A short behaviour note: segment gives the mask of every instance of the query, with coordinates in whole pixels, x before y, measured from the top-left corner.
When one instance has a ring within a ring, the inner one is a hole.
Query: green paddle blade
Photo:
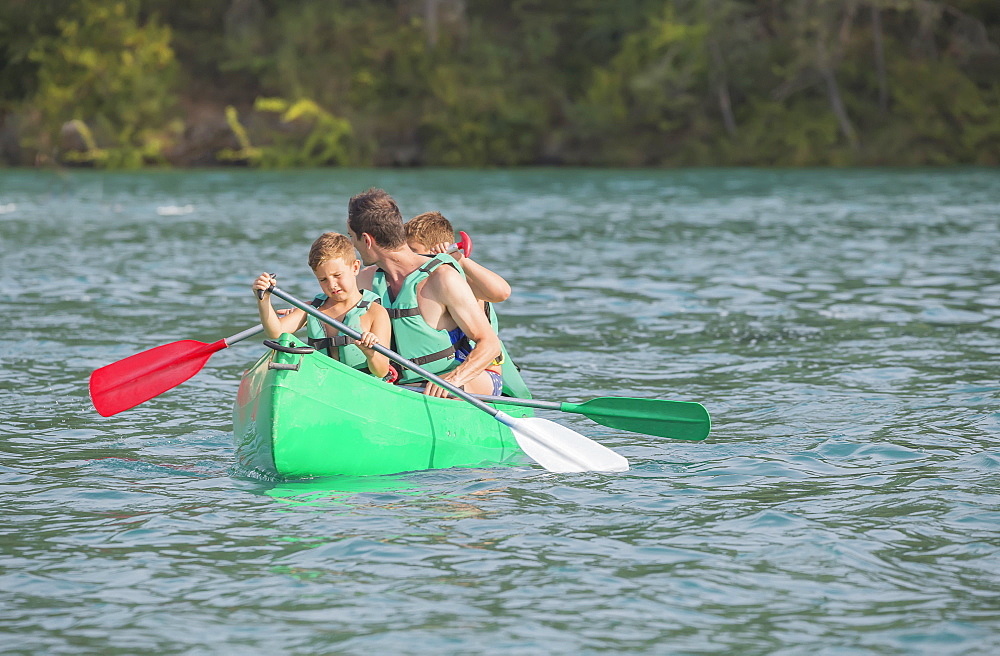
[[[645,399],[622,397],[599,397],[581,404],[561,403],[560,410],[583,414],[597,423],[614,428],[650,435],[675,439],[696,441],[705,439],[711,430],[711,421],[707,411],[700,403],[650,399]]]

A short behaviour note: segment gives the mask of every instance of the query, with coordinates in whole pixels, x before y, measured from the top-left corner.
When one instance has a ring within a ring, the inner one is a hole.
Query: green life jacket
[[[512,397],[525,398],[531,398],[530,392],[519,372],[519,368],[511,359],[501,339],[501,355],[497,364],[502,364],[503,393]],[[442,264],[448,264],[454,267],[465,279],[466,275],[459,261],[447,253],[440,253],[430,258],[432,262],[437,262],[433,266],[429,263],[420,269],[432,266],[431,271]],[[380,269],[374,276],[372,286],[374,291],[383,299],[383,303],[387,308],[388,289],[384,274]],[[499,325],[496,313],[489,302],[484,302],[484,309],[494,331],[499,335]],[[476,344],[464,334],[461,341],[454,345],[461,348],[465,342],[466,350],[471,351]],[[397,323],[393,321],[393,339],[395,340]],[[391,319],[394,314],[389,310]]]
[[[512,360],[502,340],[501,341],[501,360],[503,364],[502,370],[503,394],[513,397],[529,399],[532,398],[529,389],[520,374],[520,369]],[[499,331],[496,313],[488,301],[485,305],[485,309],[490,318],[491,324],[495,331]]]
[[[331,357],[352,368],[367,371],[368,366],[367,359],[361,349],[354,344],[354,339],[339,332],[334,336],[328,336],[325,324],[311,315],[307,315],[307,322],[308,344],[317,350],[324,352]],[[368,312],[370,304],[374,302],[379,303],[381,298],[369,290],[362,290],[362,299],[346,313],[341,323],[357,331],[362,332],[361,317]],[[318,309],[328,298],[325,294],[318,294],[310,304]]]
[[[384,273],[381,269],[377,269],[372,282],[372,291],[384,300],[388,298],[388,287],[385,278]],[[463,268],[455,258],[448,254],[444,253],[434,255],[426,255],[430,260],[451,265],[461,274],[464,280],[466,276]],[[437,268],[437,264],[432,268]]]
[[[444,263],[443,259],[433,258],[423,266],[408,275],[395,299],[391,299],[384,271],[378,269],[373,276],[373,293],[378,294],[389,315],[392,326],[392,337],[393,349],[401,355],[434,374],[440,374],[452,370],[460,364],[455,360],[455,348],[446,329],[434,329],[423,318],[419,310],[416,289],[417,285],[428,277],[436,268]],[[407,368],[400,373],[399,385],[422,379]]]

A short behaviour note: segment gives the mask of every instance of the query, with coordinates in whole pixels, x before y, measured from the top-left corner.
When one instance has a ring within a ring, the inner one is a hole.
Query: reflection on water
[[[364,477],[342,476],[310,479],[298,481],[285,481],[265,490],[265,495],[292,505],[302,505],[323,507],[346,504],[360,495],[371,496],[387,495],[394,499],[399,496],[415,496],[421,493],[420,488],[402,476],[383,475]]]
[[[803,653],[991,653],[1000,649],[1000,621],[997,617],[1000,435],[1000,176],[992,170],[954,171],[318,171],[287,173],[213,171],[128,174],[0,172],[0,251],[7,284],[0,305],[8,327],[0,346],[0,485],[7,522],[0,532],[0,603],[12,653],[470,653]],[[704,443],[674,442],[598,426],[580,415],[541,412],[626,455],[634,467],[625,474],[552,475],[530,464],[301,481],[270,481],[233,465],[231,409],[240,375],[262,348],[251,340],[221,351],[188,383],[116,417],[100,418],[88,404],[86,379],[92,369],[149,347],[183,339],[215,341],[258,323],[248,283],[262,270],[275,271],[298,297],[316,287],[304,255],[319,232],[344,229],[346,199],[373,184],[386,187],[409,216],[437,208],[475,238],[477,259],[506,276],[516,293],[499,308],[503,335],[538,400],[577,402],[602,395],[701,401],[713,415],[713,433]]]

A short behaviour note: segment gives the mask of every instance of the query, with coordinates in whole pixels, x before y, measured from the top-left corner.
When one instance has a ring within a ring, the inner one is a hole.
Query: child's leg
[[[500,374],[494,371],[489,370],[485,370],[470,382],[465,385],[463,389],[468,392],[474,394],[499,396],[502,391],[502,378]]]

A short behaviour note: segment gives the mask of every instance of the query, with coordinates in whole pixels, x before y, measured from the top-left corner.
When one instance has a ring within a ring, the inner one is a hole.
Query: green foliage
[[[16,0],[0,14],[0,127],[18,125],[26,148],[70,163],[117,168],[158,163],[199,147],[209,155],[198,160],[267,167],[370,165],[504,166],[543,163],[622,165],[796,165],[998,163],[1000,144],[1000,6],[993,0],[799,0],[785,3],[768,0],[576,0],[571,8],[541,0],[295,0],[71,0],[55,3]]]
[[[260,163],[262,159],[262,149],[252,146],[248,133],[239,120],[238,112],[234,106],[227,106],[225,113],[227,123],[240,148],[223,148],[216,155],[217,159],[222,162],[238,163],[255,165]]]
[[[955,161],[973,162],[980,164],[997,164],[1000,154],[1000,80],[984,90],[963,76],[949,62],[941,61],[899,59],[892,66],[892,77],[894,81],[893,112],[900,122],[908,126],[906,142],[895,145],[900,156],[907,155],[914,164],[945,164]]]
[[[57,35],[40,38],[29,53],[29,58],[38,65],[37,90],[31,101],[35,116],[35,131],[24,136],[26,145],[42,152],[67,155],[67,148],[60,147],[58,135],[63,126],[94,125],[95,134],[86,131],[92,146],[66,160],[121,168],[140,166],[144,161],[159,160],[172,101],[171,89],[173,53],[170,47],[170,29],[152,21],[141,27],[136,21],[134,5],[123,1],[78,0],[67,14],[56,21]],[[103,151],[95,146],[104,143]]]
[[[539,151],[539,142],[548,118],[542,100],[518,93],[513,89],[506,73],[510,69],[502,54],[491,57],[482,57],[476,64],[464,65],[445,61],[437,62],[427,71],[428,92],[420,103],[422,110],[417,128],[416,135],[427,163],[448,166],[482,166],[499,165],[508,166],[531,163]]]
[[[820,99],[809,101],[799,101],[790,106],[781,102],[764,100],[756,101],[749,121],[743,125],[736,146],[740,152],[760,154],[767,153],[773,159],[763,163],[776,165],[813,166],[831,163],[845,163],[841,152],[837,162],[833,157],[840,145],[836,120]]]
[[[108,160],[108,152],[98,147],[88,126],[82,120],[74,119],[67,123],[79,135],[83,142],[84,146],[83,150],[70,150],[64,156],[64,160],[68,162],[98,165],[104,165]]]
[[[659,130],[670,129],[672,116],[685,116],[699,104],[697,94],[707,72],[706,41],[708,26],[704,24],[689,25],[678,22],[670,11],[666,14],[652,21],[648,29],[630,36],[609,68],[610,75],[604,75],[602,84],[591,93],[591,100],[597,103],[610,103],[616,96],[621,98],[627,109],[624,116],[640,124]]]
[[[351,163],[350,140],[352,129],[348,121],[331,114],[309,99],[300,99],[293,103],[280,98],[258,98],[255,104],[255,110],[280,115],[280,124],[287,129],[272,134],[273,145],[261,148],[260,165],[267,168],[309,167],[322,166],[343,166]]]
[[[19,2],[6,2],[0,12],[0,116],[5,111],[15,111],[21,103],[35,95],[38,84],[38,65],[31,57],[31,53],[40,39],[58,36],[56,22],[61,12],[56,3],[23,1]]]

